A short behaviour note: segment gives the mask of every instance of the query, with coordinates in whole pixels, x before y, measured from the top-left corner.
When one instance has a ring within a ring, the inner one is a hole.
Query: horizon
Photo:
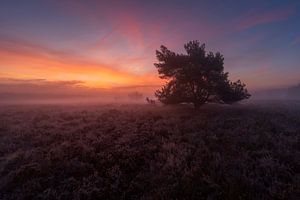
[[[163,44],[176,53],[184,53],[183,44],[191,40],[198,40],[206,45],[207,51],[220,52],[224,55],[225,61],[224,68],[233,82],[240,78],[246,84],[249,91],[257,91],[295,86],[300,83],[299,53],[300,49],[300,2],[288,1],[271,1],[267,2],[255,1],[248,2],[244,1],[237,3],[233,1],[221,2],[203,1],[199,2],[189,1],[185,3],[178,1],[157,1],[149,2],[129,1],[123,2],[118,0],[109,2],[95,1],[50,1],[42,2],[32,0],[15,2],[5,0],[0,7],[0,72],[0,92],[7,91],[17,84],[19,89],[15,89],[15,93],[27,91],[29,85],[42,92],[45,86],[51,91],[58,87],[71,91],[75,88],[78,93],[85,89],[90,91],[103,90],[117,91],[121,89],[128,90],[146,91],[147,95],[159,88],[165,80],[159,80],[157,70],[152,63],[156,63],[155,52]]]

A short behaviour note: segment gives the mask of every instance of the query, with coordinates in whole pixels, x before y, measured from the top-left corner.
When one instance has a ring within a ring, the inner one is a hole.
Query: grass
[[[260,105],[247,105],[229,106],[207,105],[197,111],[185,106],[171,107],[158,107],[147,105],[41,106],[9,106],[0,108],[0,199],[194,199],[298,199],[300,178],[299,173],[300,104],[277,105],[273,104],[268,106]]]

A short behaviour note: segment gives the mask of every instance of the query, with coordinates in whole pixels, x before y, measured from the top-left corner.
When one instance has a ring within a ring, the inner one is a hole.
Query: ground
[[[293,102],[282,104],[274,103],[270,104],[222,105],[206,105],[196,111],[187,105],[168,107],[150,105],[82,105],[4,106],[0,106],[0,199],[194,199],[297,199],[299,194],[300,128],[300,104]]]

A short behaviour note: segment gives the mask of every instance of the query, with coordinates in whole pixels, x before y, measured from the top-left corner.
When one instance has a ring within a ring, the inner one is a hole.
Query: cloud
[[[44,98],[57,97],[63,98],[69,96],[79,96],[86,95],[89,93],[88,89],[80,86],[81,81],[49,81],[45,79],[20,79],[4,78],[0,78],[0,96],[5,99],[11,100],[20,99]]]
[[[139,92],[146,96],[153,96],[154,89],[158,87],[155,85],[141,85],[126,87],[117,87],[112,89],[98,88],[91,88],[83,86],[81,81],[74,80],[72,81],[50,81],[43,79],[22,79],[0,78],[0,104],[4,103],[8,104],[45,103],[49,104],[56,103],[111,103],[128,102],[128,94],[134,91]]]
[[[103,88],[92,88],[84,86],[84,82],[79,80],[61,81],[50,81],[46,79],[25,79],[5,78],[0,78],[0,93],[18,93],[22,91],[25,93],[30,93],[34,92],[41,93],[45,93],[45,91],[53,93],[60,89],[63,95],[71,91],[79,94],[81,92],[91,92],[93,93],[101,91],[123,91],[140,90],[144,91],[145,90],[149,90],[153,91],[154,88],[159,88],[161,85],[140,85],[120,86],[109,89]],[[29,91],[28,88],[32,88]]]
[[[38,55],[42,57],[45,57],[57,59],[64,60],[67,58],[71,58],[80,57],[78,54],[70,49],[61,50],[53,49],[43,45],[23,39],[10,36],[1,34],[0,37],[0,50],[3,52],[8,52],[17,54],[19,53],[21,54],[30,56],[31,55]]]
[[[183,44],[190,40],[197,39],[208,44],[212,51],[221,51],[225,57],[225,66],[243,80],[247,78],[248,74],[257,69],[256,64],[268,59],[274,59],[274,63],[284,60],[285,52],[280,55],[266,55],[264,51],[274,53],[273,49],[268,49],[266,41],[269,31],[260,31],[253,34],[251,28],[270,23],[288,19],[295,12],[293,7],[284,7],[280,9],[267,10],[263,12],[256,10],[241,16],[233,15],[240,12],[232,12],[230,6],[224,10],[215,9],[215,4],[206,5],[206,3],[191,3],[186,4],[165,2],[113,1],[106,3],[95,1],[62,0],[49,3],[45,10],[52,9],[55,16],[49,15],[56,26],[56,20],[61,19],[66,22],[66,26],[61,29],[55,29],[51,26],[47,28],[47,23],[36,23],[32,30],[28,27],[14,30],[0,31],[0,77],[10,77],[18,79],[45,79],[49,81],[65,81],[76,80],[81,81],[78,85],[92,87],[109,88],[126,87],[142,85],[160,85],[161,81],[157,77],[157,73],[153,64],[155,60],[155,50],[162,44],[177,52],[184,52]],[[47,32],[47,36],[55,35],[59,37],[45,38],[40,29]],[[236,16],[233,21],[228,20],[231,16]],[[292,45],[300,43],[296,38]],[[30,17],[38,17],[38,12]],[[250,10],[258,6],[253,4]],[[230,10],[230,15],[227,16],[226,12]],[[239,7],[244,8],[243,6],[233,3]],[[1,31],[8,35],[1,35]],[[255,80],[250,83],[255,85]],[[12,35],[18,37],[13,39]],[[282,81],[277,79],[277,83]]]
[[[83,85],[94,87],[103,87],[110,88],[120,86],[124,86],[140,84],[151,84],[159,82],[158,78],[153,74],[137,74],[130,72],[117,69],[120,64],[119,61],[112,61],[108,64],[104,64],[85,57],[77,55],[71,51],[54,50],[41,45],[17,39],[9,38],[2,38],[0,40],[0,58],[1,62],[0,69],[0,77],[11,77],[19,79],[35,79],[60,80],[64,81],[75,80],[83,81]],[[132,59],[130,64],[138,65],[138,60],[136,57],[137,60]]]
[[[237,23],[236,27],[238,31],[249,29],[257,26],[274,22],[283,21],[287,19],[294,13],[294,9],[291,7],[287,7],[289,8],[282,8],[274,10],[263,12],[265,13],[261,13],[253,12],[248,14],[242,19]]]

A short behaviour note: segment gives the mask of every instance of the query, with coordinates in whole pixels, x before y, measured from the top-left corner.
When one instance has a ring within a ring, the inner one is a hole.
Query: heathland
[[[232,105],[205,105],[197,110],[187,105],[181,105],[176,107],[148,105],[36,105],[0,106],[0,199],[195,199],[298,199],[300,178],[299,172],[300,148],[299,138],[300,132],[300,103],[290,101],[284,103],[272,102]]]

